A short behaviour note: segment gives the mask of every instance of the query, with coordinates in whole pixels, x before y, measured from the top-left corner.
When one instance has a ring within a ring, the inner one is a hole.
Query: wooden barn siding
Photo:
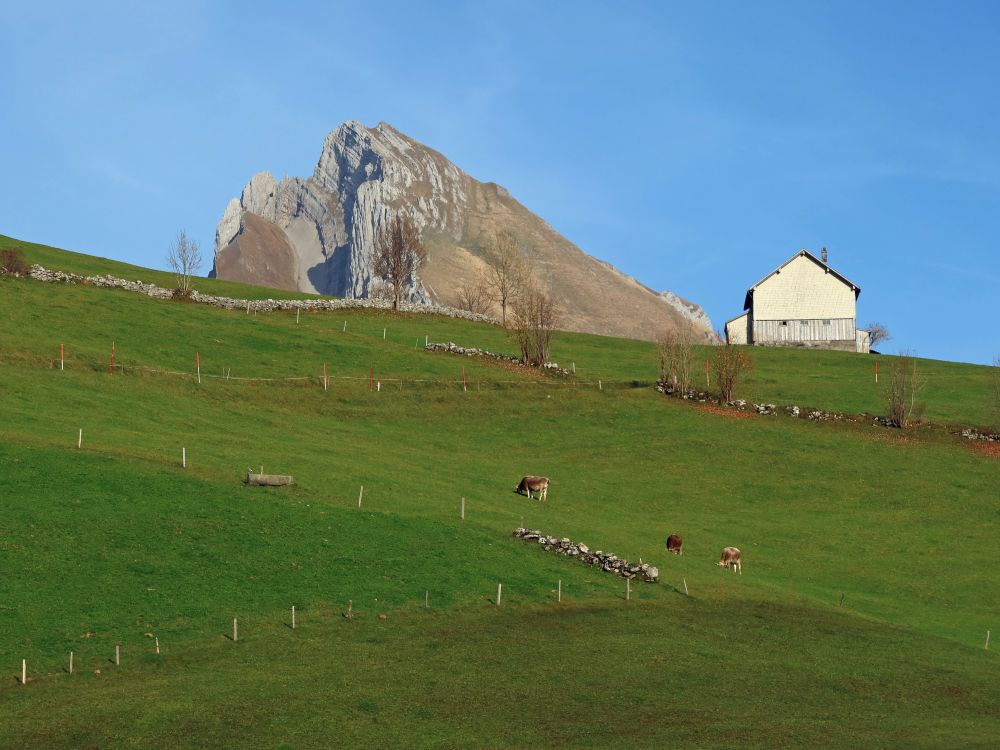
[[[780,320],[753,320],[753,342],[810,341],[818,341],[855,340],[855,321],[852,317],[840,319],[830,319],[830,325],[825,325],[822,319],[804,320],[787,319],[787,326],[782,326]]]

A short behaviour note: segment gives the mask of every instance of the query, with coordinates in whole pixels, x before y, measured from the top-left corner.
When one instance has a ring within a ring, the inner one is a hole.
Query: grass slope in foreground
[[[3,417],[0,434],[4,529],[0,541],[0,660],[12,678],[26,657],[35,683],[0,683],[0,746],[247,746],[326,747],[354,741],[430,746],[648,746],[670,742],[683,746],[990,746],[998,731],[996,659],[981,643],[998,614],[997,578],[982,573],[982,550],[996,547],[998,463],[958,445],[898,441],[894,432],[775,420],[722,418],[658,397],[649,389],[571,387],[461,359],[415,351],[412,342],[365,333],[408,324],[460,342],[490,330],[447,319],[354,315],[345,335],[336,316],[248,316],[94,289],[61,288],[56,303],[48,286],[23,280],[2,285],[0,306],[8,322],[0,347]],[[522,513],[530,525],[661,565],[663,584],[635,586],[633,601],[623,602],[623,582],[509,538]],[[190,342],[217,342],[217,356],[238,371],[290,374],[289,362],[326,360],[363,379],[294,385],[140,375],[140,362],[190,369]],[[106,374],[98,353],[63,372],[49,368],[52,339],[68,329],[97,352],[110,335],[121,336],[126,376]],[[296,474],[298,485],[286,491],[253,490],[239,483],[247,463]],[[511,494],[515,479],[529,470],[554,477],[545,506]],[[745,575],[723,574],[713,563],[724,543],[744,549]],[[364,378],[373,362],[405,385],[371,394]],[[685,556],[666,558],[661,539],[674,529],[686,537]],[[483,390],[462,391],[455,370],[464,363]],[[79,675],[61,675],[69,650],[75,650]],[[241,641],[226,640],[233,615],[241,618]],[[120,642],[126,662],[117,670],[107,662]],[[299,607],[301,628],[286,627],[292,603]],[[165,650],[158,659],[145,632],[158,634]],[[502,608],[489,603],[502,579],[506,591]],[[348,598],[355,602],[357,618],[341,618]],[[557,580],[563,581],[564,604],[553,603]],[[78,427],[85,426],[84,449],[74,448]],[[179,468],[180,446],[187,447],[189,468]],[[365,484],[364,508],[355,507],[360,484]],[[469,518],[456,518],[464,495]]]

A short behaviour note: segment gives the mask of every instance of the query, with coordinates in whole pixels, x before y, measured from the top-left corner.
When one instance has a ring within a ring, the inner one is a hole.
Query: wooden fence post
[[[22,668],[21,683],[22,685],[26,684],[27,679],[26,666],[26,659],[22,659]]]
[[[82,438],[83,430],[84,429],[80,428],[78,434],[78,449],[82,449]]]
[[[182,468],[186,468],[186,447],[182,447]]]
[[[561,578],[558,582],[557,597],[557,602],[561,602]]]
[[[64,345],[62,342],[60,345],[60,369],[64,371],[64,362],[65,358]]]
[[[501,602],[502,588],[502,583],[498,583],[496,603],[498,607],[499,606]]]
[[[198,384],[201,384],[200,359],[200,352],[196,352],[196,360],[197,380]]]
[[[361,508],[362,506],[363,488],[363,484],[360,489],[358,500],[358,508]]]
[[[69,668],[68,673],[73,675],[74,669],[74,652],[70,650],[69,659]]]
[[[683,582],[685,594],[687,596],[689,595],[688,591],[688,587],[686,582],[686,578],[683,579]]]
[[[115,664],[116,666],[120,666],[120,644],[116,644],[115,653]]]
[[[465,520],[465,499],[464,496],[461,500],[461,509],[460,514],[461,520]]]
[[[295,607],[296,606],[292,605],[291,612],[291,628],[294,629],[296,628],[296,620]]]
[[[234,617],[233,622],[233,635],[232,639],[234,642],[238,641],[238,625],[237,618]]]

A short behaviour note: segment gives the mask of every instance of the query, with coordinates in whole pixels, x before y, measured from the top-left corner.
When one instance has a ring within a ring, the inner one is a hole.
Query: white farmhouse
[[[746,293],[744,313],[726,323],[726,335],[728,343],[773,346],[798,346],[862,352],[869,352],[868,332],[856,327],[856,301],[861,288],[827,265],[827,255],[825,247],[820,260],[805,249],[801,250],[751,287]]]

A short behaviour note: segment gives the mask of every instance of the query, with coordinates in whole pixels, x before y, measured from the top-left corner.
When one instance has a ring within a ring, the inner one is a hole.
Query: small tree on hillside
[[[735,390],[745,375],[754,370],[754,363],[746,351],[730,343],[716,348],[714,364],[714,373],[719,386],[721,398],[726,403],[731,403]]]
[[[556,307],[551,297],[533,284],[519,292],[512,302],[509,331],[517,342],[521,352],[523,363],[540,367],[548,361],[552,337],[558,318]]]
[[[18,247],[13,247],[0,250],[0,275],[23,276],[28,276],[30,272],[29,266],[26,260],[22,249]]]
[[[925,381],[917,366],[917,359],[910,354],[904,353],[889,362],[889,376],[884,395],[887,408],[887,418],[892,427],[905,428],[912,420],[918,420],[923,414],[924,406],[917,401],[924,389]]]
[[[888,327],[878,322],[872,322],[868,324],[867,329],[869,336],[869,348],[871,349],[882,343],[889,342],[892,338]]]
[[[176,291],[185,297],[190,295],[191,291],[192,278],[202,264],[202,257],[198,242],[187,238],[186,231],[182,229],[178,234],[173,245],[168,249],[167,260],[171,269],[175,274],[177,282]]]
[[[488,281],[485,276],[480,275],[466,282],[458,288],[458,306],[469,312],[479,314],[485,314],[489,311],[492,300]]]
[[[488,269],[486,275],[487,284],[494,301],[500,305],[502,324],[507,326],[507,313],[511,302],[525,284],[528,276],[520,246],[515,236],[508,231],[502,230],[494,235],[489,251]]]
[[[695,353],[693,343],[687,334],[676,331],[669,331],[661,334],[657,342],[657,349],[659,361],[660,380],[670,385],[675,393],[684,394],[690,391],[692,379]]]
[[[426,260],[427,254],[420,240],[419,231],[411,218],[398,214],[376,235],[373,259],[373,272],[385,281],[389,297],[393,302],[393,309],[398,311],[399,303],[408,285],[415,281],[417,268]]]

